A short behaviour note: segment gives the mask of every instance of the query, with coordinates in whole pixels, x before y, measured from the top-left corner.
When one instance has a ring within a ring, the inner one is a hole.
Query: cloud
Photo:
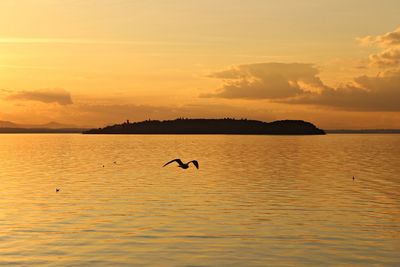
[[[202,94],[201,97],[211,97],[235,99],[280,99],[289,97],[293,97],[304,94],[311,90],[311,91],[325,87],[318,76],[318,71],[312,64],[292,63],[288,64],[284,63],[259,63],[253,64],[240,65],[223,71],[212,73],[209,77],[221,79],[225,82],[222,87],[214,93]]]
[[[400,65],[400,47],[392,47],[384,50],[383,51],[369,56],[370,62],[371,65],[374,66],[390,68],[391,67],[399,67]]]
[[[60,105],[66,105],[73,104],[73,102],[70,93],[65,90],[61,89],[41,89],[43,90],[27,91],[22,91],[14,93],[9,94],[6,99],[13,100],[25,100],[36,101],[46,103],[57,103]]]
[[[349,111],[371,111],[400,112],[400,27],[391,32],[376,36],[366,36],[358,39],[360,44],[374,46],[380,50],[368,56],[369,66],[380,67],[381,71],[376,76],[358,75],[349,83],[333,88],[323,83],[319,77],[319,70],[310,64],[293,63],[289,64],[279,63],[264,63],[240,65],[223,71],[212,73],[210,77],[221,79],[223,85],[213,93],[200,95],[203,97],[209,97],[235,99],[269,100],[269,102],[277,103],[309,105],[332,108]]]
[[[399,102],[400,96],[400,72],[387,72],[375,77],[365,76],[360,76],[354,79],[353,83],[335,89],[327,87],[320,91],[320,92],[307,95],[294,99],[288,99],[281,102],[285,103],[302,104],[309,104],[323,106],[332,107],[344,110],[357,111],[385,111],[396,112],[400,111],[400,106]]]
[[[400,27],[398,27],[398,28],[391,32],[386,33],[382,35],[374,36],[367,36],[359,38],[358,39],[359,42],[363,45],[378,45],[384,47],[388,47],[400,45]]]
[[[400,27],[395,30],[391,32],[386,33],[382,35],[374,36],[369,36],[358,38],[359,43],[363,45],[371,45],[380,47],[381,51],[377,53],[372,54],[369,56],[370,64],[371,66],[375,66],[383,68],[396,68],[400,67]]]
[[[211,77],[222,79],[223,83],[222,89],[215,93],[200,95],[203,97],[212,97],[236,99],[268,100],[271,102],[278,103],[312,105],[352,111],[400,111],[400,71],[385,71],[374,77],[364,75],[354,78],[352,82],[341,86],[337,88],[333,88],[326,85],[318,78],[318,70],[310,64],[303,64],[295,63],[291,64],[277,63],[259,63],[253,64],[242,65],[224,71],[213,73]]]

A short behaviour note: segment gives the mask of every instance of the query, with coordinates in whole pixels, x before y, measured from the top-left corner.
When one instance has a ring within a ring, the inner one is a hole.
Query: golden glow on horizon
[[[45,123],[50,121],[87,126],[99,126],[124,120],[161,119],[180,117],[245,117],[264,120],[285,119],[305,119],[325,128],[400,128],[400,109],[393,104],[369,103],[375,99],[379,102],[400,96],[393,88],[400,85],[398,74],[400,60],[396,61],[397,43],[383,40],[385,33],[395,33],[399,25],[397,11],[400,7],[399,1],[387,1],[383,7],[375,2],[362,0],[325,2],[315,0],[301,3],[293,0],[275,1],[190,1],[177,0],[165,1],[62,1],[5,0],[0,3],[0,120],[22,123]],[[364,99],[357,97],[358,91],[351,91],[350,83],[374,93]],[[307,100],[300,89],[322,91],[322,95]],[[234,78],[216,77],[217,73],[234,69],[239,70]],[[328,88],[335,90],[345,89],[351,93],[336,94],[335,100],[326,98],[332,93]],[[271,72],[269,63],[280,63],[281,73]],[[366,37],[362,40],[370,46],[360,46],[356,39]],[[281,78],[286,76],[284,84],[290,84],[291,88],[282,87]],[[242,79],[247,67],[250,71],[246,79]],[[260,94],[252,94],[253,90],[265,90]],[[294,71],[292,63],[300,63]],[[255,63],[265,63],[262,68]],[[309,63],[315,70],[307,69]],[[387,55],[392,56],[388,62]]]

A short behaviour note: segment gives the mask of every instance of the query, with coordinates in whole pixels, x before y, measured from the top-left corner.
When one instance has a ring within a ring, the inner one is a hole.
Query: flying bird
[[[172,160],[166,163],[163,167],[164,167],[173,162],[177,162],[179,165],[177,166],[183,169],[185,169],[189,168],[189,164],[192,163],[193,163],[194,166],[198,169],[199,169],[199,164],[197,160],[193,160],[186,163],[184,163],[180,160],[182,159],[176,159]]]

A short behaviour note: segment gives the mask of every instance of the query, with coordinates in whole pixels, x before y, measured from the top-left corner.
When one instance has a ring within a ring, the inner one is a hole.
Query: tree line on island
[[[173,120],[149,120],[131,123],[129,120],[121,124],[117,124],[103,128],[93,129],[83,132],[85,134],[228,134],[265,135],[269,134],[274,135],[321,135],[325,134],[324,130],[318,128],[310,122],[299,120],[282,120],[270,122],[265,122],[256,120],[240,119],[227,118],[221,119],[197,119],[180,118]]]

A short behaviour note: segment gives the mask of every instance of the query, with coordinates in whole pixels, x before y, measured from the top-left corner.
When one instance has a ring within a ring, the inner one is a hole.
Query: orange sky
[[[384,5],[374,1],[358,0],[338,1],[312,0],[308,1],[286,0],[279,1],[257,0],[241,1],[237,0],[201,1],[189,0],[107,1],[1,0],[0,5],[0,121],[12,121],[18,123],[46,123],[50,121],[81,126],[101,126],[126,120],[169,119],[180,117],[243,117],[268,121],[279,119],[302,119],[310,121],[323,128],[400,128],[400,23],[398,19],[399,1],[386,0]]]

